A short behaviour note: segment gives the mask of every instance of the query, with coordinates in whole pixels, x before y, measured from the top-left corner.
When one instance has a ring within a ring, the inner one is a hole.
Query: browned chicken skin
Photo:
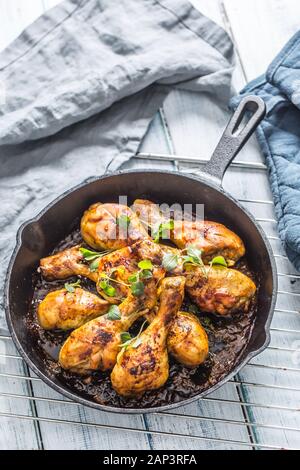
[[[49,293],[38,306],[37,314],[39,323],[45,330],[58,329],[67,330],[77,328],[79,327],[88,321],[101,315],[107,312],[110,304],[96,295],[90,292],[78,287],[73,292],[69,292],[65,289],[56,290]]]
[[[239,271],[220,266],[214,266],[202,268],[195,268],[188,272],[186,278],[186,290],[193,301],[202,311],[210,313],[216,313],[221,315],[225,315],[233,313],[237,311],[247,311],[251,301],[256,291],[256,287],[253,281],[248,277]]]
[[[96,282],[98,275],[97,273],[91,271],[88,264],[84,263],[84,259],[82,254],[80,251],[80,244],[67,249],[50,256],[40,259],[40,269],[45,279],[49,280],[66,279],[75,275],[80,275],[88,278],[95,282]]]
[[[155,306],[157,299],[157,291],[156,284],[157,280],[151,279],[146,282],[144,295],[140,297],[136,297],[132,295],[128,296],[126,300],[119,305],[121,319],[110,320],[106,314],[102,316],[90,321],[72,332],[60,350],[59,359],[60,365],[64,368],[80,374],[86,374],[92,371],[99,370],[105,371],[110,369],[114,366],[118,354],[120,350],[121,340],[121,333],[128,330],[133,323],[140,317]]]
[[[128,206],[112,203],[95,203],[85,212],[81,220],[81,233],[83,238],[87,244],[96,249],[103,249],[114,250],[129,246],[139,241],[149,237],[147,232],[139,219],[133,211]]]
[[[143,224],[147,230],[157,226],[162,223],[166,220],[165,216],[162,213],[159,208],[159,206],[151,201],[142,199],[136,199],[132,205],[132,209],[136,214]]]
[[[167,347],[167,338],[172,320],[179,309],[182,303],[184,295],[184,287],[185,281],[184,277],[176,277],[163,279],[160,286],[160,304],[158,312],[155,318],[145,331],[143,331],[138,339],[130,344],[126,350],[122,350],[118,355],[117,362],[111,374],[111,378],[112,384],[117,393],[123,396],[137,396],[142,394],[146,391],[159,388],[164,385],[169,375],[169,368]]]
[[[156,389],[164,385],[169,375],[168,353],[186,367],[197,367],[207,359],[209,346],[207,334],[196,316],[180,310],[185,290],[202,312],[228,315],[238,311],[247,311],[256,292],[254,281],[239,271],[222,266],[209,264],[214,257],[223,256],[229,266],[233,266],[245,253],[244,243],[237,235],[220,223],[208,221],[179,220],[179,212],[170,223],[170,217],[151,201],[137,199],[132,208],[114,203],[94,203],[84,214],[81,221],[81,234],[86,243],[98,251],[104,249],[112,252],[98,257],[96,252],[97,263],[90,267],[78,245],[42,259],[39,268],[46,280],[63,279],[76,275],[86,277],[95,282],[101,298],[76,286],[72,292],[65,289],[50,292],[38,306],[38,321],[43,329],[74,329],[61,348],[58,361],[63,368],[79,374],[88,374],[97,370],[105,371],[113,369],[111,375],[112,384],[117,393],[123,396],[140,396],[146,391]],[[123,345],[124,335],[135,321],[144,315],[150,325],[135,338]],[[132,287],[137,274],[142,277],[142,261],[151,261],[148,272],[142,280],[143,290],[134,293]],[[168,237],[178,248],[171,247],[158,243],[157,229],[166,230],[161,224],[170,229]],[[200,267],[200,261],[193,263],[186,260],[191,245],[200,249],[204,265]],[[155,241],[148,234],[149,229]]]
[[[161,266],[163,256],[163,252],[160,246],[149,239],[145,239],[134,244],[134,245],[120,249],[106,255],[100,259],[98,269],[99,275],[97,285],[97,290],[105,299],[111,303],[118,303],[128,295],[130,291],[130,287],[128,284],[128,278],[134,273],[138,271],[138,262],[144,260],[150,260],[153,265],[153,276],[159,279],[164,277],[165,271]],[[108,296],[101,287],[102,273],[109,275],[112,279],[111,283],[115,289],[115,294],[112,296]]]
[[[170,354],[180,363],[187,367],[197,367],[205,361],[209,352],[209,347],[208,338],[205,330],[196,316],[188,312],[178,311],[175,316],[170,327],[167,342],[167,347]]]
[[[191,245],[192,245],[198,248],[202,251],[202,259],[204,263],[207,263],[217,256],[223,256],[229,266],[234,265],[245,253],[245,248],[243,242],[236,234],[220,223],[208,221],[178,221],[174,220],[174,230],[171,231],[171,239],[179,248],[183,249]]]
[[[203,363],[206,359],[209,351],[208,337],[205,331],[197,317],[191,313],[182,311],[178,311],[174,316],[171,322],[167,339],[167,348],[169,353],[180,363],[191,368],[196,367]],[[145,315],[145,317],[150,324],[153,321],[157,313],[158,306],[155,310]]]
[[[213,257],[222,255],[230,266],[234,265],[245,253],[245,247],[240,237],[220,223],[208,221],[200,221],[178,220],[174,219],[174,228],[170,230],[170,238],[179,249],[186,249],[190,244],[202,250],[202,258],[205,263],[211,261]],[[160,223],[167,221],[156,204],[150,201],[138,199],[133,203],[133,209],[145,224],[151,227],[155,226]]]

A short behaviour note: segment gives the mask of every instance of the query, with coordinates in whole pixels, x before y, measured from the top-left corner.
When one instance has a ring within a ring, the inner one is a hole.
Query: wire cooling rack
[[[39,448],[44,448],[42,428],[44,424],[59,426],[83,427],[87,429],[113,431],[127,434],[142,434],[147,436],[150,448],[165,448],[157,442],[164,442],[167,448],[180,448],[180,443],[184,441],[186,448],[277,449],[300,449],[300,414],[299,410],[300,386],[300,335],[300,283],[300,275],[294,272],[281,247],[278,252],[273,249],[278,268],[280,303],[277,303],[274,320],[271,328],[272,342],[265,352],[253,360],[232,380],[221,388],[219,393],[209,396],[201,400],[196,407],[179,408],[179,411],[146,415],[142,426],[132,425],[132,420],[119,422],[115,419],[109,420],[109,414],[103,415],[92,410],[85,419],[80,419],[81,415],[76,419],[70,418],[59,407],[77,407],[82,410],[83,406],[70,401],[55,393],[51,395],[47,386],[37,377],[33,375],[16,351],[8,333],[4,331],[0,336],[0,344],[5,345],[0,350],[0,380],[5,384],[0,387],[1,397],[0,418],[5,418],[15,422],[16,431],[25,420],[33,423]],[[280,245],[278,236],[274,234],[277,220],[269,215],[273,208],[272,200],[252,199],[240,199],[251,211],[251,205],[259,205],[267,216],[257,217],[270,240]],[[176,162],[182,173],[197,173],[200,164],[205,162],[191,157],[175,155],[140,153],[135,158]],[[266,172],[266,166],[262,163],[235,160],[232,166],[238,168]],[[271,236],[265,226],[274,225]],[[43,404],[47,405],[51,412],[43,411]],[[177,443],[168,447],[168,439]],[[18,406],[19,402],[26,402],[27,406]],[[227,386],[228,393],[222,393]],[[234,432],[238,428],[244,432]],[[195,168],[191,167],[195,162]]]

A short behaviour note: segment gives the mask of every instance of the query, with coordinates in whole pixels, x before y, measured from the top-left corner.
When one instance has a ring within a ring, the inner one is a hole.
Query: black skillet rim
[[[267,348],[270,342],[270,326],[274,313],[277,296],[277,290],[278,284],[276,264],[269,241],[262,229],[257,223],[251,213],[221,187],[216,184],[210,177],[204,174],[200,176],[184,175],[177,171],[163,171],[155,169],[149,170],[123,170],[107,174],[100,177],[93,177],[66,191],[51,202],[34,217],[23,223],[17,232],[16,243],[15,247],[11,256],[5,279],[4,296],[4,303],[6,319],[9,331],[16,347],[18,351],[27,364],[39,378],[57,392],[78,403],[98,410],[115,413],[136,414],[152,413],[170,410],[174,408],[187,405],[212,393],[230,380],[254,357],[259,354]],[[271,266],[273,287],[271,302],[267,319],[264,328],[266,339],[263,345],[259,348],[249,352],[247,356],[226,376],[213,386],[202,392],[184,400],[166,405],[150,408],[138,408],[114,407],[93,402],[67,390],[61,385],[57,385],[34,364],[21,344],[14,329],[11,318],[9,300],[10,283],[11,273],[19,250],[22,245],[22,233],[24,228],[29,225],[36,222],[52,207],[66,196],[92,182],[124,174],[132,173],[157,173],[175,175],[195,181],[201,182],[222,193],[242,210],[254,224],[262,238],[268,254]]]

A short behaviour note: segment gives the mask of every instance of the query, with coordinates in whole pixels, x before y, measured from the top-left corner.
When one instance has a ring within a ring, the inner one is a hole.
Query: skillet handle
[[[253,95],[249,95],[242,99],[230,120],[209,162],[204,167],[202,171],[214,179],[220,186],[227,168],[238,153],[243,147],[264,117],[266,112],[266,106],[264,102],[260,97]]]

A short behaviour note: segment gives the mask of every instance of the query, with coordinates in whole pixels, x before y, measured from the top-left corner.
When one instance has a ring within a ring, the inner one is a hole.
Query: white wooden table
[[[231,169],[225,178],[225,188],[242,201],[255,215],[271,240],[279,272],[279,294],[272,329],[272,344],[263,354],[251,361],[235,379],[207,398],[174,412],[132,416],[101,413],[67,401],[32,375],[18,355],[7,332],[3,331],[0,338],[0,449],[219,449],[300,448],[300,416],[299,409],[300,387],[300,280],[287,259],[279,242],[266,172],[254,137],[237,159],[245,163]],[[237,66],[234,75],[234,84],[238,90],[249,80],[264,72],[271,60],[289,38],[300,26],[300,0],[253,0],[249,2],[238,0],[193,0],[194,5],[227,30],[235,42],[237,54]],[[158,113],[143,143],[140,156],[132,160],[126,167],[145,167],[176,168],[188,172],[197,171],[199,159],[208,158],[224,128],[226,117],[197,96],[177,91],[169,95],[162,112]],[[0,50],[7,46],[25,27],[46,10],[57,4],[58,0],[0,0]],[[184,159],[165,156],[158,160],[150,159],[149,154],[173,154],[190,157],[193,162],[187,163]],[[257,169],[249,168],[248,162],[257,162]]]

